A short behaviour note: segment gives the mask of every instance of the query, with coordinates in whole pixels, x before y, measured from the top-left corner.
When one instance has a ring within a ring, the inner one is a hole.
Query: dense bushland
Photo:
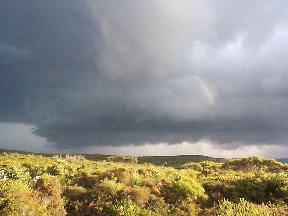
[[[15,153],[1,153],[0,158],[0,215],[101,215],[145,216],[182,215],[235,215],[239,216],[254,215],[288,215],[288,165],[273,160],[256,157],[221,160],[190,162],[177,167],[159,166],[146,163],[140,164],[137,157],[110,156],[101,161],[88,160],[80,155],[55,156],[51,157],[31,154],[27,155]]]

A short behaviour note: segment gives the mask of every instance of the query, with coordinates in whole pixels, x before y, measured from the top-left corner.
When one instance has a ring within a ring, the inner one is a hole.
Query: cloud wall
[[[12,0],[4,0],[0,5],[0,121],[5,122],[13,122],[36,125],[34,134],[46,138],[55,148],[66,149],[94,146],[117,146],[167,143],[196,142],[205,138],[225,148],[236,148],[240,145],[268,144],[287,145],[287,126],[288,64],[286,58],[288,54],[288,6],[286,1],[242,1],[237,3],[229,1],[172,0],[120,1],[101,0],[71,1],[38,1],[20,2]]]

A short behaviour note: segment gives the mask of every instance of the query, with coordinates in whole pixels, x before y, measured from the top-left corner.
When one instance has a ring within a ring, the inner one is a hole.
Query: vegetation
[[[54,156],[48,155],[15,153],[11,152],[7,153],[2,152],[0,156],[0,215],[56,215],[113,215],[125,216],[202,215],[236,216],[257,215],[261,216],[280,215],[288,215],[288,164],[284,164],[274,160],[257,157],[239,158],[227,160],[196,156],[193,162],[193,157],[184,156],[181,160],[168,163],[159,160],[157,166],[157,158],[150,158],[154,164],[143,162],[148,159],[123,156],[104,156],[98,155],[93,158],[89,155],[92,160],[88,160],[86,155],[62,155]]]

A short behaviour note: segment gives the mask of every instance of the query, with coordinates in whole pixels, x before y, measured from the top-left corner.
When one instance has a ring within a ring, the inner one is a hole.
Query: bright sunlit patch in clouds
[[[159,155],[164,156],[187,155],[204,155],[213,157],[230,158],[236,157],[261,156],[273,158],[278,158],[287,157],[288,153],[288,147],[284,146],[274,145],[252,145],[246,146],[244,145],[236,148],[224,149],[222,145],[218,145],[214,144],[208,140],[204,139],[195,143],[184,142],[176,144],[169,145],[165,143],[155,144],[147,144],[143,146],[133,146],[111,147],[93,147],[89,149],[89,152],[93,152],[103,154],[131,155],[132,156],[148,156]]]
[[[62,150],[53,148],[47,144],[49,144],[44,138],[36,136],[32,133],[33,129],[33,126],[29,125],[14,123],[0,123],[0,149],[5,149],[18,150],[48,153],[74,153],[78,154],[83,153],[108,154],[140,156],[159,155],[163,156],[176,155],[204,155],[214,157],[230,158],[234,157],[253,156],[255,155],[276,158],[287,157],[288,153],[288,146],[272,145],[264,145],[266,144],[258,145],[245,145],[237,144],[237,146],[228,144],[224,145],[216,144],[206,139],[204,139],[194,143],[188,142],[183,142],[175,144],[169,144],[165,143],[140,145],[116,146],[89,147],[85,148],[82,147]]]
[[[17,123],[0,123],[0,148],[2,149],[17,150],[29,151],[38,152],[51,152],[52,149],[50,149],[46,146],[47,142],[44,138],[37,136],[32,133],[33,129],[33,127],[34,126]]]

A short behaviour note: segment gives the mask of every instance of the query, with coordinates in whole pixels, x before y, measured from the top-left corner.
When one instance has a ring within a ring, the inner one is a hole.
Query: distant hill
[[[35,155],[39,154],[44,155],[44,154],[33,152],[24,151],[16,150],[1,149],[0,150],[0,154],[3,153],[12,153],[27,154],[37,154]]]
[[[150,163],[159,166],[166,166],[179,167],[187,163],[192,162],[210,161],[219,162],[227,160],[223,158],[216,158],[207,156],[199,155],[178,155],[176,156],[141,156],[136,158],[138,158],[138,162],[139,164]],[[83,155],[86,159],[91,160],[98,161],[107,160],[108,158],[109,157],[114,155],[94,154],[68,154],[71,155]],[[9,153],[30,154],[40,155],[47,156],[52,156],[57,154],[51,154],[39,153],[24,151],[12,150],[0,149],[0,154],[5,152]],[[288,158],[281,158],[277,159],[274,160],[276,160],[283,163],[288,163]],[[61,155],[67,155],[65,154],[58,154]]]
[[[199,155],[180,155],[176,156],[143,156],[137,157],[138,161],[139,164],[150,163],[154,165],[160,166],[164,166],[179,167],[187,163],[191,162],[212,161],[216,162],[220,162],[226,160],[223,158],[215,158],[207,156]],[[113,155],[111,155],[91,154],[84,154],[85,158],[90,160],[99,161],[109,159],[107,158]]]
[[[288,158],[282,158],[278,159],[275,159],[278,161],[284,163],[288,163]]]
[[[177,156],[146,156],[138,157],[138,163],[150,163],[155,165],[162,166],[160,165],[167,166],[178,167],[190,162],[212,161],[217,162],[223,161],[226,159],[222,158],[215,158],[207,156],[199,155],[179,155]]]
[[[138,158],[138,162],[139,164],[150,163],[154,165],[165,166],[179,167],[187,163],[192,162],[211,161],[218,162],[226,160],[223,158],[215,158],[207,156],[199,155],[179,155],[177,156],[141,156],[136,158]],[[109,159],[107,158],[114,155],[94,154],[75,154],[76,155],[83,155],[86,159],[90,160],[99,161]],[[5,152],[9,153],[30,154],[34,154],[39,155],[48,156],[59,155],[57,154],[48,154],[29,152],[25,151],[11,150],[0,149],[0,154]],[[64,154],[58,154],[61,155],[66,155]],[[69,155],[73,155],[73,154],[69,154]]]

